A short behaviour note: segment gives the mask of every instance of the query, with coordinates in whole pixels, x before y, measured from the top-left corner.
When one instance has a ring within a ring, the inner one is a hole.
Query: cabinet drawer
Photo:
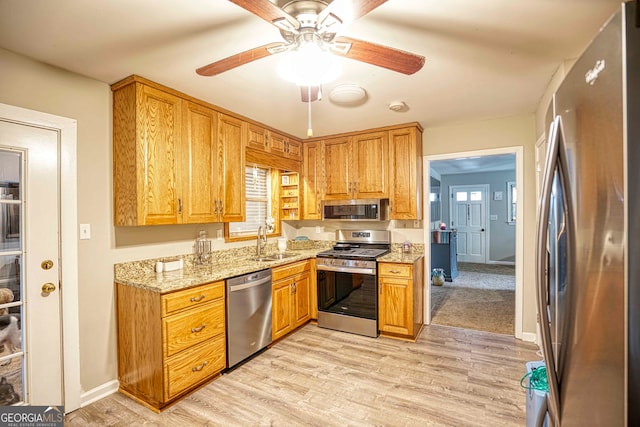
[[[217,282],[168,294],[162,296],[162,315],[165,316],[186,309],[199,306],[224,297],[224,281]]]
[[[216,374],[224,369],[226,365],[226,355],[225,344],[226,340],[224,335],[220,335],[197,346],[173,357],[169,359],[165,365],[164,387],[165,391],[165,401],[170,399],[211,376]]]
[[[272,279],[274,282],[281,279],[301,273],[305,271],[309,271],[311,266],[310,260],[301,261],[272,269]]]
[[[410,278],[412,275],[412,265],[408,264],[398,264],[380,263],[378,266],[378,272],[379,276],[401,277]]]
[[[167,317],[162,319],[163,327],[164,354],[166,358],[183,350],[220,334],[224,335],[225,329],[224,300],[219,300],[201,307]]]

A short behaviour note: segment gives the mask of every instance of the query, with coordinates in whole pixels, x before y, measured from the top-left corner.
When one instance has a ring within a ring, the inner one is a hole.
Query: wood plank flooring
[[[448,426],[525,426],[525,392],[518,383],[525,372],[525,362],[540,359],[536,344],[526,343],[509,336],[442,326],[425,326],[416,343],[380,338],[376,339],[319,328],[314,325],[307,325],[259,355],[221,377],[160,414],[156,414],[118,393],[114,394],[66,416],[65,426],[134,426],[139,425],[162,426]]]

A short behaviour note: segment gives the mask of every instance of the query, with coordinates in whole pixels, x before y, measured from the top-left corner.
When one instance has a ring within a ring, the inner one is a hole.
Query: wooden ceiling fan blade
[[[286,50],[287,46],[285,43],[275,42],[248,50],[228,57],[196,69],[197,74],[204,76],[214,76],[237,67],[285,50]]]
[[[297,31],[299,28],[299,22],[293,17],[268,0],[228,0],[231,2],[254,14],[264,20],[280,28],[290,31]]]
[[[301,98],[302,102],[311,102],[319,100],[320,88],[320,86],[300,86],[301,94]]]
[[[348,26],[354,21],[367,14],[387,1],[388,0],[334,0],[318,15],[318,27],[320,31],[327,31],[333,33],[337,32],[338,27]]]
[[[421,69],[425,62],[425,57],[408,52],[361,40],[341,36],[335,39],[335,43],[345,45],[350,44],[350,48],[345,51],[339,49],[331,50],[334,54],[385,68],[394,71],[408,75],[413,74]]]

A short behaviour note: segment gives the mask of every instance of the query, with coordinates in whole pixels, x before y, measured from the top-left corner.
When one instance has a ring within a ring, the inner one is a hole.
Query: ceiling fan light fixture
[[[341,75],[342,69],[339,59],[335,56],[325,50],[315,41],[303,42],[297,49],[286,52],[277,67],[277,73],[284,79],[300,86],[315,86],[333,81]]]

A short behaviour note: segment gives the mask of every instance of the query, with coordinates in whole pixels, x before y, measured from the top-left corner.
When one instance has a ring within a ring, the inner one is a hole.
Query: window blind
[[[255,167],[245,167],[246,217],[246,221],[229,223],[229,232],[230,236],[240,236],[256,234],[259,226],[264,226],[267,218],[271,212],[270,199],[270,169]]]

